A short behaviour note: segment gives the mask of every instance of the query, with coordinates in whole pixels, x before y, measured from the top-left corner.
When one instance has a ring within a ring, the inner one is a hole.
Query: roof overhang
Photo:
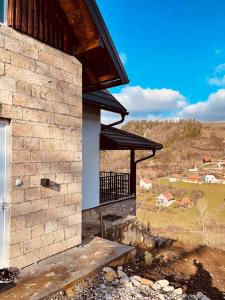
[[[83,67],[83,88],[84,92],[96,91],[128,83],[128,78],[103,19],[96,3],[95,0],[50,0],[46,1],[28,0],[8,0],[8,25],[45,43],[51,46],[74,56],[79,59]]]
[[[130,149],[137,150],[150,150],[155,151],[163,149],[163,145],[154,141],[145,138],[116,128],[104,128],[103,124],[100,136],[100,149],[103,150],[132,150]]]
[[[93,106],[98,108],[104,110],[116,113],[118,113],[125,116],[129,114],[125,107],[119,103],[116,99],[112,94],[105,90],[101,91],[97,91],[95,92],[85,93],[83,95],[83,103],[86,105]]]

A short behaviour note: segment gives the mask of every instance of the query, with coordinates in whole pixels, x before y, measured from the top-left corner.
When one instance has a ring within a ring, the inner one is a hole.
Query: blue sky
[[[129,86],[125,88],[119,87],[111,90],[122,103],[130,110],[132,118],[140,119],[144,118],[151,119],[157,118],[161,119],[168,118],[194,118],[206,121],[225,121],[225,0],[96,0],[118,51],[122,58],[130,80]]]

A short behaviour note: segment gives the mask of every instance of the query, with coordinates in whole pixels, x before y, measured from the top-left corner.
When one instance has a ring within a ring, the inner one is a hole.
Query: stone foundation
[[[16,267],[23,267],[79,244],[81,240],[82,161],[82,68],[80,62],[75,58],[24,35],[4,25],[0,25],[0,119],[9,120],[10,133],[9,166],[10,181],[9,192],[10,212],[8,246],[9,259],[7,264]],[[49,178],[51,184],[47,187],[40,186],[41,178]],[[16,181],[19,177],[23,184],[16,187]]]
[[[134,198],[125,199],[117,201],[106,203],[94,208],[88,209],[83,211],[83,222],[86,223],[99,223],[100,221],[100,216],[112,215],[121,217],[125,217],[129,215],[136,215],[136,198],[132,197]]]

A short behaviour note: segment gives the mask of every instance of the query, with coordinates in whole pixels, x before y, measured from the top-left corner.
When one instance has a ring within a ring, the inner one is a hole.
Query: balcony
[[[105,172],[100,172],[100,203],[104,203],[110,201],[117,200],[126,197],[131,196],[130,181],[130,175],[129,173],[125,173]]]

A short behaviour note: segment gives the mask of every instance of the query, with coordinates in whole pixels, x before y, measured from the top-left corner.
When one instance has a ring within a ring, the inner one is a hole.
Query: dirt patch
[[[216,300],[220,300],[225,299],[225,253],[224,251],[202,246],[192,246],[179,242],[175,242],[170,247],[158,250],[153,253],[154,258],[155,258],[151,267],[147,266],[144,261],[144,251],[138,251],[135,264],[127,266],[126,270],[129,275],[137,274],[154,281],[164,278],[169,280],[170,284],[176,287],[182,286],[187,294],[195,294],[200,291],[211,299]]]

